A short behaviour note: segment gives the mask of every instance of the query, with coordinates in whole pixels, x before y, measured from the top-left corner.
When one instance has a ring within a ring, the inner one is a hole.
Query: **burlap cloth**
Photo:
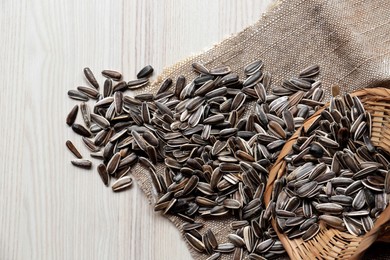
[[[303,68],[312,64],[319,64],[321,68],[320,78],[326,91],[326,97],[329,97],[330,85],[339,84],[344,92],[350,92],[359,88],[368,87],[390,86],[389,82],[390,78],[390,0],[342,1],[333,0],[329,1],[316,0],[302,1],[284,0],[278,2],[256,23],[236,35],[225,40],[204,53],[188,58],[166,69],[148,91],[155,92],[163,79],[170,76],[174,80],[180,75],[185,75],[189,81],[197,75],[192,72],[191,64],[197,60],[210,68],[223,64],[231,66],[233,71],[242,73],[244,66],[255,59],[260,59],[264,61],[264,70],[272,73],[272,86],[280,85],[282,80],[296,75]],[[138,166],[133,172],[134,176],[153,205],[157,196],[152,189],[151,182],[148,172]],[[206,229],[211,227],[220,243],[226,241],[226,235],[231,232],[228,224],[232,220],[207,220],[199,219],[200,223],[204,221]],[[390,259],[390,247],[375,246],[375,251],[367,252],[366,259]],[[174,216],[167,216],[180,230],[182,220]],[[202,255],[189,248],[194,259],[206,259],[207,255]],[[231,255],[226,255],[221,259],[231,259]],[[157,170],[162,171],[164,166],[160,165]]]

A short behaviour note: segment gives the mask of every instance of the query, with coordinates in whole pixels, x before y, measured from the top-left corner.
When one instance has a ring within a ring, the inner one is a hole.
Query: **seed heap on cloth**
[[[337,96],[331,99],[330,106],[321,112],[307,131],[302,133],[293,146],[291,153],[284,158],[287,163],[287,174],[275,182],[273,193],[273,200],[276,205],[275,212],[278,228],[291,239],[299,237],[306,241],[314,237],[321,230],[318,223],[320,219],[329,226],[356,236],[362,235],[371,230],[375,220],[388,205],[390,197],[390,173],[388,168],[390,159],[390,154],[383,150],[374,146],[371,141],[371,133],[372,121],[370,113],[366,112],[359,98],[346,94],[342,96]]]
[[[68,91],[69,98],[85,101],[79,105],[84,125],[74,123],[78,112],[77,104],[70,112],[66,121],[76,133],[80,134],[87,148],[91,150],[91,156],[102,159],[103,163],[96,167],[104,184],[119,192],[131,186],[132,179],[128,176],[134,164],[139,163],[147,169],[158,197],[154,210],[178,216],[187,222],[182,227],[186,240],[195,250],[210,255],[209,259],[218,259],[223,253],[232,253],[234,259],[261,259],[278,257],[286,252],[269,222],[279,204],[274,202],[264,206],[263,197],[270,168],[286,142],[305,120],[322,106],[324,94],[320,81],[315,79],[319,72],[319,67],[315,65],[302,70],[298,76],[285,81],[279,86],[271,86],[271,74],[263,70],[263,62],[257,59],[244,68],[245,79],[241,79],[228,65],[209,69],[199,63],[193,63],[193,69],[199,75],[189,82],[183,75],[174,80],[166,78],[155,94],[145,93],[133,97],[123,94],[127,90],[133,90],[150,84],[148,78],[153,72],[152,66],[146,66],[137,75],[137,79],[124,82],[120,73],[108,70],[101,72],[107,78],[100,95],[99,86],[89,67],[83,70],[90,86]],[[203,224],[195,222],[195,217],[218,219],[233,215],[238,220],[231,223],[232,233],[228,237],[229,243],[219,243],[211,229],[201,232]],[[67,141],[66,145],[79,159],[71,161],[74,165],[90,169],[93,163],[83,158],[71,142]],[[156,165],[159,161],[167,166],[163,172],[156,172]],[[92,109],[85,103],[89,98],[97,100]],[[294,210],[298,212],[299,205],[303,203],[298,196],[298,206]],[[253,111],[247,108],[254,104]],[[111,178],[116,180],[111,184]]]

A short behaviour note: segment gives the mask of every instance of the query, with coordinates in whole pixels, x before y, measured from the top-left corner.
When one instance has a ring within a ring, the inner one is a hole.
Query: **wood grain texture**
[[[224,0],[213,1],[199,0],[194,1],[176,0],[163,1],[141,0],[118,1],[34,0],[2,0],[0,4],[0,50],[1,107],[0,170],[0,259],[191,259],[179,233],[170,222],[152,210],[145,197],[136,185],[127,192],[116,194],[102,184],[97,172],[77,169],[70,164],[73,155],[65,149],[65,140],[72,140],[85,157],[89,158],[88,152],[82,145],[81,140],[65,125],[65,117],[75,102],[66,97],[67,90],[85,84],[82,73],[82,68],[89,65],[101,81],[100,71],[107,68],[121,70],[127,79],[134,77],[138,69],[147,64],[152,64],[157,72],[179,60],[199,52],[255,22],[273,0],[228,1]]]

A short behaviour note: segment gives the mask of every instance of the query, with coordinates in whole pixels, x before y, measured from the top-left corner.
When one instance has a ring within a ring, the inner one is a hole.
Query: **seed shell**
[[[67,140],[66,143],[67,148],[78,158],[81,159],[82,157],[82,156],[75,146],[74,145],[70,140]]]
[[[94,88],[98,90],[99,89],[99,85],[94,75],[90,69],[91,68],[86,67],[85,69],[84,67],[84,74],[87,80]]]
[[[72,126],[75,121],[77,117],[78,111],[78,105],[75,105],[69,113],[66,118],[66,123],[70,126]]]

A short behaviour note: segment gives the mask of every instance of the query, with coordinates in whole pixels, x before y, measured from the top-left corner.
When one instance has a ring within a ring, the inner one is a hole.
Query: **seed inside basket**
[[[372,125],[371,115],[367,112],[359,99],[348,94],[342,96],[338,95],[332,98],[329,106],[321,112],[306,131],[302,131],[294,144],[290,153],[285,157],[287,174],[275,182],[272,199],[276,204],[275,215],[279,230],[286,234],[290,239],[301,237],[304,241],[311,240],[318,232],[320,226],[307,225],[308,220],[312,224],[322,221],[330,227],[358,236],[362,235],[371,230],[375,221],[387,206],[389,201],[388,179],[390,174],[388,169],[390,154],[381,149],[377,149],[371,141]]]

